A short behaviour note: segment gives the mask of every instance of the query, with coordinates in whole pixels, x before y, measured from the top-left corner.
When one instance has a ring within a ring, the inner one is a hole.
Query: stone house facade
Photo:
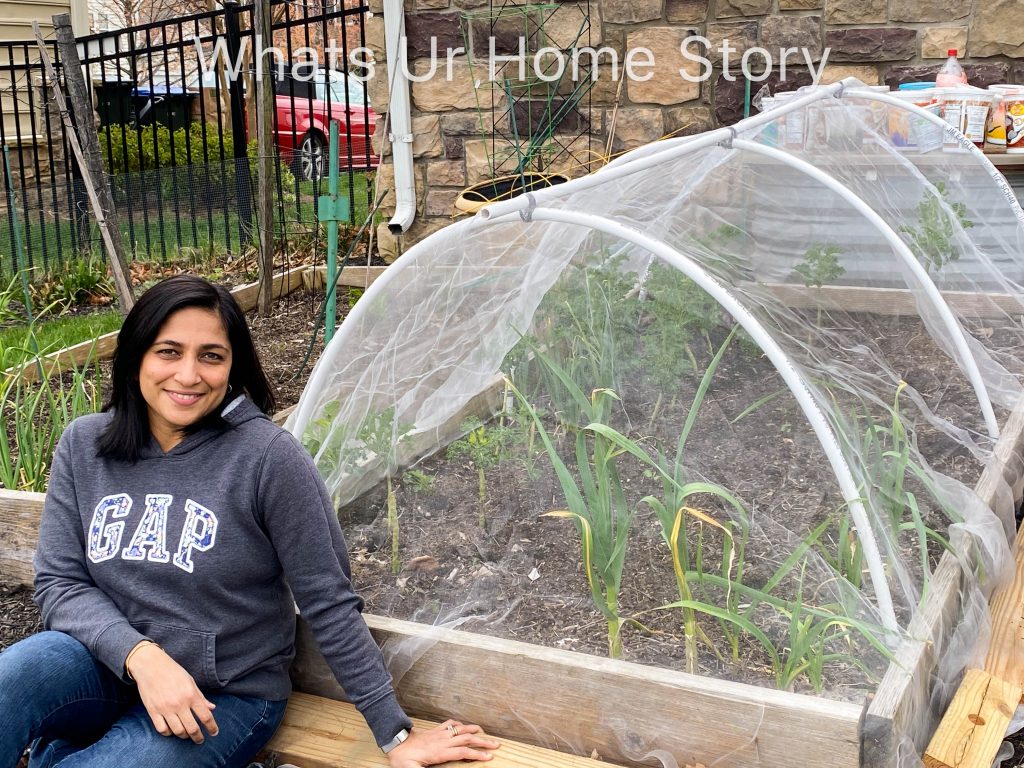
[[[971,84],[1024,83],[1024,3],[1019,0],[666,0],[593,0],[582,3],[568,1],[546,6],[544,32],[549,45],[562,48],[577,29],[576,44],[615,50],[623,62],[630,49],[646,48],[655,55],[647,80],[612,79],[607,62],[598,65],[599,79],[587,93],[585,123],[561,144],[585,142],[582,152],[568,153],[573,160],[547,168],[572,176],[588,172],[605,157],[669,135],[684,135],[735,122],[743,116],[746,86],[737,66],[747,50],[760,46],[775,57],[771,72],[762,54],[752,51],[748,61],[754,94],[766,84],[773,92],[810,84],[816,71],[824,84],[852,75],[873,86],[933,78],[952,47],[958,50]],[[465,187],[491,178],[502,150],[493,137],[502,133],[508,110],[489,113],[480,89],[473,86],[483,70],[463,53],[451,58],[451,79],[441,76],[411,84],[417,217],[409,231],[396,240],[382,223],[377,230],[380,252],[390,258],[456,218],[455,200]],[[515,13],[515,7],[485,0],[405,0],[408,68],[412,73],[428,72],[431,37],[440,52],[465,45],[464,18],[501,5],[503,14]],[[367,44],[373,51],[380,69],[369,85],[372,104],[383,115],[388,99],[381,0],[369,0],[373,16],[367,21]],[[702,83],[682,78],[681,69],[696,77],[708,71],[703,63],[683,57],[680,47],[692,34],[706,37],[708,46],[687,48],[707,59],[712,70]],[[384,146],[380,172],[383,186],[392,187],[393,171]],[[778,70],[779,49],[801,49],[790,56],[784,82]],[[732,48],[723,57],[722,40]],[[515,155],[516,147],[509,147],[503,156]]]

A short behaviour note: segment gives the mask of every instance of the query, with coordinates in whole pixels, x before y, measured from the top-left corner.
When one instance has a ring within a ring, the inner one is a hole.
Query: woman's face
[[[171,314],[160,329],[153,344],[144,354],[139,371],[139,386],[148,407],[149,428],[165,452],[182,440],[181,430],[206,416],[221,403],[227,392],[233,353],[220,315],[212,310],[190,307]]]

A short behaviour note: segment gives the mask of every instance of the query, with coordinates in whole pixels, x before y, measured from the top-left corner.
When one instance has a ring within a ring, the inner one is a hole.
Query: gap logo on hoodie
[[[122,560],[164,563],[172,561],[175,566],[189,573],[194,571],[193,552],[204,552],[212,549],[215,543],[218,520],[215,513],[191,499],[186,499],[184,506],[185,522],[172,558],[167,545],[168,512],[174,499],[170,494],[146,494],[145,506],[127,546],[121,549],[126,527],[133,505],[133,498],[125,492],[105,496],[97,503],[92,517],[88,539],[88,558],[96,564],[119,556]]]

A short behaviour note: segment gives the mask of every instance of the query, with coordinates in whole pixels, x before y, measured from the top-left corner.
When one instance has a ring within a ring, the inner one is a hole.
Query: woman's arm
[[[381,653],[361,615],[363,601],[352,589],[350,566],[345,541],[328,492],[310,456],[293,437],[284,432],[271,442],[258,474],[256,492],[262,518],[301,613],[310,624],[319,645],[337,680],[367,721],[379,746],[387,745],[402,729],[410,730],[410,737],[387,754],[394,768],[416,768],[456,759],[490,759],[484,750],[497,748],[497,743],[483,737],[480,727],[458,724],[457,738],[444,726],[426,731],[412,730],[412,724],[399,705]]]
[[[75,489],[73,459],[76,451],[95,449],[75,445],[75,425],[74,421],[61,436],[53,458],[34,561],[35,579],[34,599],[40,608],[45,629],[64,632],[80,641],[101,662],[127,682],[124,666],[128,653],[146,637],[134,629],[116,605],[92,580],[86,562],[86,546],[82,515],[79,509]]]
[[[263,524],[271,540],[301,613],[310,624],[319,645],[334,674],[353,703],[363,715],[380,745],[387,744],[402,728],[411,728],[411,722],[399,705],[381,654],[361,616],[363,602],[351,586],[349,561],[344,539],[328,494],[310,456],[292,436],[283,432],[275,437],[268,448],[257,476],[256,497]]]

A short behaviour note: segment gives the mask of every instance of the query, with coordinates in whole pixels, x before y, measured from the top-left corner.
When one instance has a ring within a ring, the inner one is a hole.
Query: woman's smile
[[[202,395],[202,393],[193,393],[177,392],[169,390],[165,390],[166,392],[171,398],[173,400],[180,405],[187,406],[193,405]]]

